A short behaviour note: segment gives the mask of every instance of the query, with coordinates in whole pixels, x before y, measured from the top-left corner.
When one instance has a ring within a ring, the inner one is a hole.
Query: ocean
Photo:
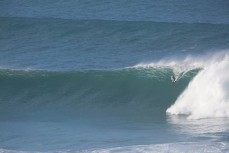
[[[217,153],[229,152],[229,0],[188,0],[143,0],[139,1],[121,0],[48,0],[44,1],[34,0],[0,0],[0,153],[26,153],[35,152],[48,153],[52,152],[61,153],[77,152],[82,153],[133,153],[180,153],[189,152],[208,153],[212,152]],[[175,82],[171,81],[171,76],[176,78]]]

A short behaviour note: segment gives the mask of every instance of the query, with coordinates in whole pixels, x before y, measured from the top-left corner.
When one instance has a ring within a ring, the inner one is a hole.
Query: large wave
[[[133,112],[144,115],[149,115],[156,112],[174,114],[185,114],[191,119],[207,118],[212,117],[229,117],[228,107],[229,97],[228,89],[229,83],[229,75],[228,70],[229,66],[228,55],[224,52],[200,56],[189,56],[184,59],[164,59],[157,62],[149,63],[142,63],[130,68],[103,70],[57,71],[17,70],[12,70],[2,69],[0,72],[0,97],[1,113],[8,112],[14,110],[42,110],[59,109],[72,110],[76,111],[85,109],[90,110],[96,110],[101,112],[105,111],[112,111],[117,113],[124,112]],[[172,83],[170,78],[174,74],[178,80],[176,83]]]
[[[130,68],[115,70],[89,70],[69,72],[28,71],[10,70],[0,70],[0,99],[1,97],[0,105],[1,113],[14,111],[19,113],[42,111],[46,110],[51,112],[51,110],[80,111],[84,109],[92,111],[97,110],[100,112],[107,111],[113,111],[117,113],[122,112],[129,112],[142,114],[143,117],[145,113],[151,114],[159,111],[164,115],[165,110],[170,106],[184,89],[192,77],[198,73],[198,69],[191,70],[184,74],[180,80],[175,85],[171,82],[170,77],[173,73],[173,69],[164,67],[164,68],[151,67],[149,68]]]

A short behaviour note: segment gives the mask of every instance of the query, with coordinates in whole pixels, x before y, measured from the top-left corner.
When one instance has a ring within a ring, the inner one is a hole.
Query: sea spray
[[[176,101],[175,104],[168,108],[166,112],[172,114],[183,114],[188,115],[188,119],[193,119],[207,118],[216,117],[229,117],[229,79],[229,62],[228,57],[226,54],[222,61],[213,61],[208,63],[201,72],[197,74],[197,75],[190,83],[187,88],[179,97]]]

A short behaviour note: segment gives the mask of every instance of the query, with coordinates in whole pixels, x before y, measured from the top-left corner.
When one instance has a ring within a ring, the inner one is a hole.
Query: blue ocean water
[[[153,0],[132,1],[128,0],[107,1],[71,0],[48,0],[44,1],[28,0],[1,0],[0,5],[0,152],[115,152],[229,152],[229,120],[229,20],[229,2],[225,0],[205,0],[199,1],[169,0],[165,1]],[[173,75],[177,78],[175,84],[170,80]]]

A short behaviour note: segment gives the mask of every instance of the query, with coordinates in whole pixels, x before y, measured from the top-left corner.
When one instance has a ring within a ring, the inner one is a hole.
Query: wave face
[[[202,70],[190,83],[187,88],[179,97],[176,101],[175,104],[168,109],[167,112],[173,114],[185,114],[189,116],[188,118],[193,119],[207,118],[216,117],[229,117],[229,87],[229,61],[226,55],[225,58],[221,61],[211,63]]]
[[[12,117],[16,117],[18,116],[17,112],[22,115],[26,112],[29,113],[39,111],[44,112],[44,110],[55,113],[56,110],[75,111],[86,110],[100,112],[110,112],[132,114],[147,116],[151,118],[150,114],[158,113],[164,115],[165,110],[168,108],[187,85],[190,80],[200,70],[194,69],[189,71],[175,84],[171,83],[170,77],[173,73],[172,68],[150,68],[132,68],[116,70],[108,70],[106,71],[100,70],[66,72],[29,71],[0,70],[0,81],[1,85],[0,90],[1,104],[1,113],[9,113],[14,110],[17,115]],[[3,118],[1,119],[6,119],[6,115]],[[158,116],[159,119],[162,116]]]

